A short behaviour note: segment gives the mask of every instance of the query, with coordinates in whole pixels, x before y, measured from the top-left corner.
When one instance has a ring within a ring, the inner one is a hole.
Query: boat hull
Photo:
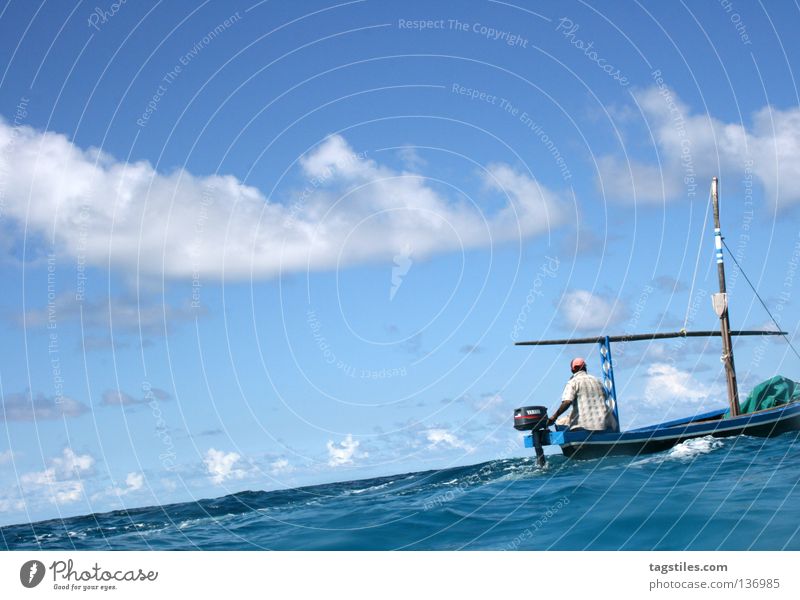
[[[707,436],[724,437],[743,435],[762,437],[771,437],[792,431],[800,431],[800,402],[794,402],[782,406],[735,417],[723,418],[723,410],[690,419],[671,422],[625,432],[596,432],[576,431],[548,432],[543,440],[545,444],[558,445],[565,456],[578,459],[588,459],[609,456],[633,456],[663,451],[690,439]]]

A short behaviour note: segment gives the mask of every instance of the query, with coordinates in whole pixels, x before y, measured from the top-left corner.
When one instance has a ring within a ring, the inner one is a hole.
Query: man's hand
[[[548,418],[547,423],[548,427],[553,425],[556,421],[564,412],[570,408],[570,402],[563,401],[559,407],[552,416]]]

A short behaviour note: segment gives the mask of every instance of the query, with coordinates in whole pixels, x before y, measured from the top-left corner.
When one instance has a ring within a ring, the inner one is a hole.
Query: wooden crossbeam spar
[[[676,338],[709,337],[721,337],[721,331],[680,331],[676,332],[651,333],[610,336],[598,336],[592,337],[515,342],[515,346],[535,346],[581,344],[600,343],[608,337],[609,342],[626,342],[652,340]],[[787,335],[787,332],[764,330],[737,330],[729,332],[731,336]]]

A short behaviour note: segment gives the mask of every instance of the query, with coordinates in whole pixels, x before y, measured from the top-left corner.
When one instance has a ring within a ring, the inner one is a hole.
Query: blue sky
[[[520,5],[496,2],[249,2],[221,3],[5,3],[0,11],[0,203],[2,294],[0,522],[9,523],[222,495],[245,489],[270,489],[443,467],[525,454],[509,420],[513,407],[528,404],[556,405],[574,353],[586,355],[597,373],[595,348],[514,348],[514,340],[716,327],[709,299],[717,284],[707,211],[710,178],[721,178],[723,229],[730,247],[792,338],[797,330],[797,305],[793,291],[799,253],[800,109],[792,64],[798,62],[797,9],[788,3],[647,3]],[[718,340],[645,344],[615,348],[622,425],[673,417],[724,403]],[[777,372],[796,377],[798,366],[780,340],[742,340],[735,344],[742,391]],[[768,318],[729,259],[732,322],[735,327],[767,327]]]

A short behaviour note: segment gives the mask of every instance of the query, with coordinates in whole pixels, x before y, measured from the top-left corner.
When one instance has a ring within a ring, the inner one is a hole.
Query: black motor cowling
[[[546,428],[548,419],[547,408],[543,406],[528,406],[515,409],[514,414],[514,428],[519,431],[532,431]]]

